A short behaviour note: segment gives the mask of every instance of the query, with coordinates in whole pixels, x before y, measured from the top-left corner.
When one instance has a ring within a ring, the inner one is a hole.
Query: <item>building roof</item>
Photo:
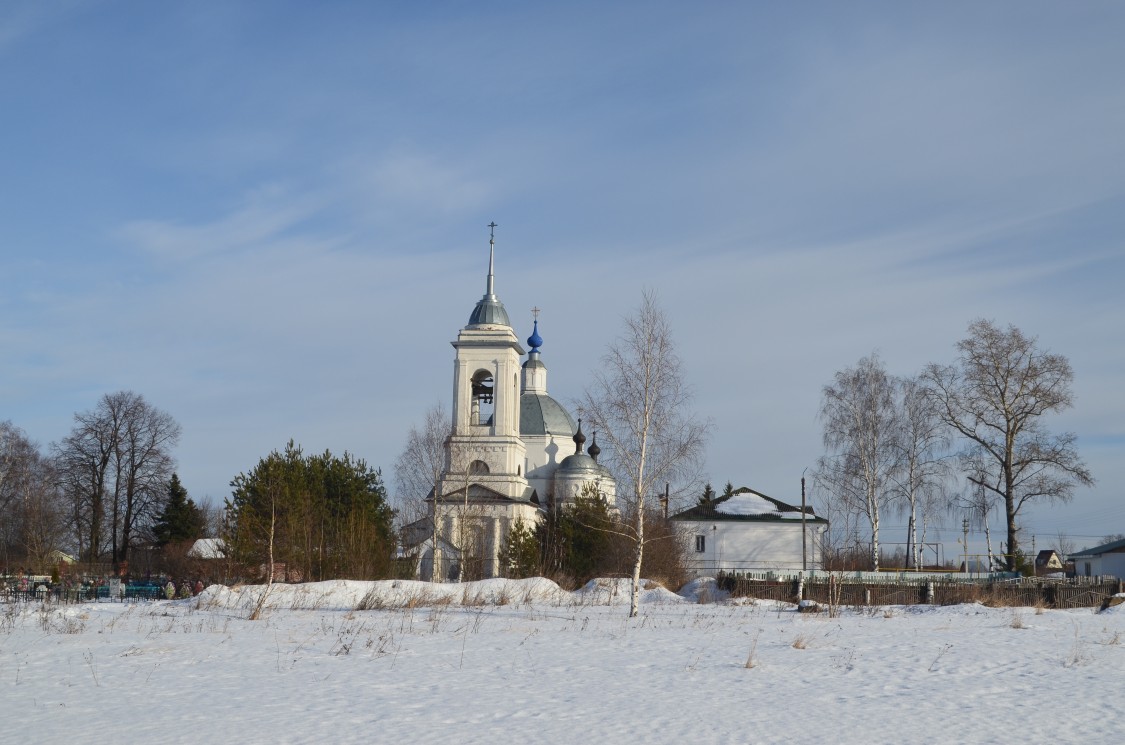
[[[526,502],[538,504],[539,498],[535,488],[528,486],[521,498],[517,499],[509,497],[504,494],[477,482],[469,482],[468,487],[468,504],[499,503],[519,503]],[[465,498],[465,487],[457,487],[440,496],[440,503],[451,504],[461,503]],[[432,500],[432,490],[426,501]]]
[[[1043,549],[1038,552],[1034,563],[1038,566],[1046,566],[1051,560],[1053,558],[1061,564],[1061,560],[1055,550],[1051,549]]]
[[[569,438],[573,436],[576,428],[575,423],[568,412],[554,399],[545,393],[522,393],[520,400],[520,436],[553,435]]]
[[[226,558],[226,549],[225,542],[219,538],[205,538],[196,540],[192,546],[188,551],[186,555],[193,558],[208,559],[221,559]]]
[[[562,474],[579,473],[588,473],[600,475],[608,474],[608,470],[588,454],[579,452],[568,456],[561,461],[557,472]]]
[[[1109,553],[1125,552],[1125,540],[1119,540],[1092,548],[1083,550],[1070,556],[1069,559],[1087,558]]]
[[[720,497],[708,503],[697,505],[672,516],[672,519],[687,521],[755,521],[802,520],[801,508],[783,502],[746,487],[735,489],[730,496]],[[827,520],[815,515],[811,507],[805,507],[804,518],[806,522],[827,524]]]
[[[511,326],[508,315],[501,301],[494,295],[485,295],[475,306],[468,323],[468,327],[485,326]]]

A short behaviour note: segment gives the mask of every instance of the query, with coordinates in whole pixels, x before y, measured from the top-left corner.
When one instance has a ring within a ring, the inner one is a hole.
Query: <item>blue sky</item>
[[[451,392],[451,342],[484,289],[489,221],[497,221],[497,290],[522,338],[538,305],[551,393],[564,402],[578,397],[590,372],[645,288],[656,291],[678,338],[699,414],[714,420],[706,471],[717,486],[729,480],[783,499],[798,498],[800,473],[821,454],[817,404],[833,373],[877,349],[893,373],[913,374],[929,361],[948,362],[972,318],[1015,324],[1074,364],[1076,405],[1049,426],[1074,432],[1098,483],[1064,509],[1035,508],[1024,520],[1043,541],[1061,528],[1085,543],[1125,527],[1120,485],[1125,478],[1125,305],[1120,298],[1125,269],[1125,7],[1118,3],[589,3],[11,2],[0,5],[0,256],[0,343],[5,360],[0,412],[44,445],[67,435],[75,412],[91,409],[103,393],[133,389],[182,423],[179,473],[193,498],[222,500],[231,478],[292,438],[309,450],[350,451],[389,472],[410,425]]]

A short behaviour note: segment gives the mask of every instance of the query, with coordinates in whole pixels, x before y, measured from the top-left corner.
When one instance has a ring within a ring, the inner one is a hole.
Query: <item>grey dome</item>
[[[566,410],[555,400],[546,394],[534,393],[523,393],[520,399],[520,436],[535,436],[552,435],[570,437],[575,433],[576,427],[574,421]]]
[[[609,469],[599,463],[587,454],[577,453],[564,458],[561,462],[555,475],[586,474],[591,474],[612,479],[612,475]]]
[[[468,326],[489,325],[511,326],[509,318],[503,305],[494,295],[485,295],[476,305],[469,319]]]
[[[557,473],[600,473],[601,468],[593,458],[583,453],[577,453],[564,458],[561,462]]]

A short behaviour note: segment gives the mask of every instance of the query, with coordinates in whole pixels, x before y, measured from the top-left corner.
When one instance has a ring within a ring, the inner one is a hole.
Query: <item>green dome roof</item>
[[[576,426],[570,415],[558,402],[545,393],[523,393],[520,399],[520,436],[529,436],[555,435],[569,438],[575,434]]]

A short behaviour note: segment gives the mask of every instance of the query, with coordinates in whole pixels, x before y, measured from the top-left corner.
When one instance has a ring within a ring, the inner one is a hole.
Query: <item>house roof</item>
[[[1074,554],[1069,558],[1073,559],[1093,557],[1108,553],[1125,552],[1125,540],[1119,540],[1092,548],[1083,550]]]
[[[802,520],[802,508],[788,504],[746,487],[741,487],[728,496],[717,498],[709,503],[699,504],[689,509],[673,515],[671,519],[686,521],[757,521]],[[804,513],[806,522],[827,524],[827,520],[815,515],[811,507],[806,507]]]
[[[197,539],[187,553],[187,556],[194,558],[211,559],[221,559],[226,558],[226,547],[223,539],[213,538]]]
[[[1051,560],[1053,558],[1061,564],[1061,560],[1055,550],[1051,549],[1044,549],[1039,551],[1034,562],[1038,566],[1046,566]]]

